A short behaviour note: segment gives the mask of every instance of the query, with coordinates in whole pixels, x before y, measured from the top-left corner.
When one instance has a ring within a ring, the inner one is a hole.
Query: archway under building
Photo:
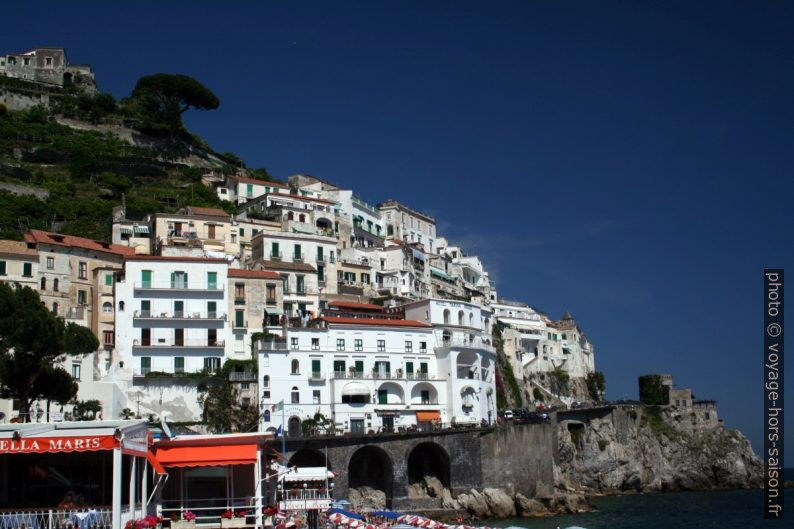
[[[450,488],[450,462],[449,457],[445,449],[436,443],[432,442],[423,442],[414,447],[409,454],[407,464],[409,484],[419,483],[429,476],[437,478],[445,488]]]
[[[291,467],[295,466],[300,468],[307,467],[322,467],[324,466],[331,470],[331,465],[330,460],[326,460],[326,456],[324,452],[316,449],[302,449],[295,452],[289,459],[289,466]]]
[[[302,434],[302,429],[301,422],[300,418],[294,416],[289,419],[288,424],[288,432],[287,430],[288,437],[300,437]]]
[[[382,491],[385,495],[387,509],[391,506],[393,483],[393,463],[388,454],[381,448],[370,445],[358,449],[351,457],[348,466],[348,485],[350,489],[356,489],[367,487]]]

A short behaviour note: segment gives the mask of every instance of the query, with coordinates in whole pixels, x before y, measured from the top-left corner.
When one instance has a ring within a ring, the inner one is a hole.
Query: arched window
[[[53,302],[52,307],[52,312],[55,314],[57,314],[58,310],[58,304],[57,302]]]
[[[40,285],[40,289],[43,290],[41,291],[46,290],[46,278],[42,277],[41,280]]]
[[[293,359],[291,363],[291,373],[294,374],[299,374],[299,362],[297,359]]]
[[[450,322],[450,313],[449,309],[445,309],[443,313],[443,318],[444,324],[449,324]]]
[[[111,314],[113,310],[113,305],[109,302],[105,302],[102,307],[103,311],[103,313],[107,314]]]
[[[263,380],[263,387],[265,388],[269,388],[270,386],[270,379],[269,375],[264,375]]]
[[[119,304],[119,311],[124,311],[125,302],[124,301],[120,301]]]
[[[294,404],[299,404],[299,391],[297,387],[293,387],[291,391],[291,403]]]
[[[57,292],[59,289],[59,281],[56,277],[53,281],[53,291]]]
[[[302,223],[306,222],[305,221],[305,216],[304,214],[300,214],[299,217],[299,221]]]
[[[393,225],[388,225],[387,228],[387,235],[389,236],[393,236],[394,234],[394,229]]]
[[[287,216],[288,220],[294,220],[294,213],[291,211],[289,211]]]
[[[464,313],[463,311],[459,311],[458,316],[458,325],[460,326],[464,326]]]
[[[264,411],[263,418],[264,422],[270,422],[270,411],[269,409],[265,409]]]
[[[443,345],[450,345],[451,341],[451,333],[448,331],[444,331],[442,335],[442,341]]]
[[[469,325],[470,327],[474,327],[474,318],[473,313],[470,312],[469,317]]]

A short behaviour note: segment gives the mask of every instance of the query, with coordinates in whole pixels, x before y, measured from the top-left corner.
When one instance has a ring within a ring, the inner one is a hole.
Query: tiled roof
[[[134,255],[125,257],[127,261],[163,261],[186,262],[196,262],[219,263],[227,263],[227,260],[222,258],[198,257],[194,256],[160,255]]]
[[[280,182],[271,181],[267,181],[248,177],[238,176],[233,176],[228,177],[241,183],[249,183],[259,185],[287,189],[290,187]]]
[[[263,260],[259,262],[267,269],[279,270],[302,271],[315,273],[317,271],[310,265],[306,263],[298,263],[287,261],[267,261]]]
[[[229,213],[221,209],[215,208],[208,208],[202,207],[188,206],[186,209],[187,213],[191,215],[200,215],[207,216],[222,217],[226,218],[231,217]]]
[[[121,256],[133,256],[135,253],[135,249],[131,247],[96,241],[89,239],[38,230],[31,230],[25,236],[27,241],[39,244],[49,244],[58,246],[78,248],[113,254]]]
[[[281,279],[281,276],[277,273],[273,271],[269,270],[260,270],[238,269],[228,269],[228,277],[247,278]]]
[[[382,319],[384,318],[370,318],[336,317],[325,315],[318,319],[330,323],[357,325],[380,326],[395,327],[415,327],[428,328],[433,327],[429,324],[414,320]]]
[[[11,254],[35,256],[38,254],[34,249],[28,248],[27,243],[23,241],[0,240],[0,253]]]
[[[341,301],[329,301],[328,305],[332,307],[336,307],[349,309],[372,310],[383,311],[383,306],[374,304],[352,302],[340,300]]]

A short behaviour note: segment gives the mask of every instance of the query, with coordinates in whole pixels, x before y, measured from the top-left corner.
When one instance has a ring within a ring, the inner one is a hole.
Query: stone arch
[[[393,463],[390,457],[382,448],[371,445],[367,445],[356,450],[351,457],[348,466],[348,484],[350,489],[363,487],[367,486],[384,492],[386,499],[386,507],[391,508],[392,493],[394,480],[393,473]]]
[[[465,350],[458,353],[456,357],[456,371],[458,379],[475,379],[479,374],[477,373],[478,355],[472,351]]]
[[[461,309],[458,313],[458,326],[462,326],[461,327],[465,325],[465,318],[464,313]]]
[[[450,313],[449,309],[444,309],[443,314],[443,320],[444,324],[450,324]]]
[[[326,461],[325,455],[322,451],[315,449],[310,449],[306,448],[297,451],[289,458],[289,466],[304,467],[320,467],[327,466],[327,468],[332,469],[330,460]]]
[[[434,442],[424,442],[415,446],[408,455],[407,464],[407,471],[409,484],[420,483],[426,476],[432,476],[437,478],[447,489],[450,485],[450,460],[447,451],[441,446]]]

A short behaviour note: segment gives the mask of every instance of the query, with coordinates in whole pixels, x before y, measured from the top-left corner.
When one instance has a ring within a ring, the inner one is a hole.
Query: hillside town
[[[438,234],[434,218],[392,198],[372,206],[352,191],[308,175],[292,175],[286,183],[255,179],[242,173],[224,178],[204,178],[221,198],[237,205],[236,216],[221,209],[188,206],[174,213],[153,212],[142,218],[128,219],[123,203],[114,209],[110,243],[31,229],[22,241],[0,241],[0,272],[3,280],[35,288],[45,306],[65,320],[87,327],[98,337],[100,349],[87,357],[67,357],[63,366],[79,384],[78,401],[99,400],[103,419],[130,417],[185,423],[202,421],[202,378],[218,371],[227,360],[254,360],[257,364],[231,373],[239,405],[260,410],[260,431],[300,435],[302,423],[320,414],[333,422],[332,433],[359,433],[491,424],[497,419],[495,325],[501,325],[504,352],[517,376],[565,370],[572,379],[594,372],[593,346],[569,313],[557,321],[525,304],[502,300],[482,261]],[[36,400],[31,409],[20,409],[18,401],[4,400],[0,405],[5,420],[61,420],[70,416],[70,406]]]

